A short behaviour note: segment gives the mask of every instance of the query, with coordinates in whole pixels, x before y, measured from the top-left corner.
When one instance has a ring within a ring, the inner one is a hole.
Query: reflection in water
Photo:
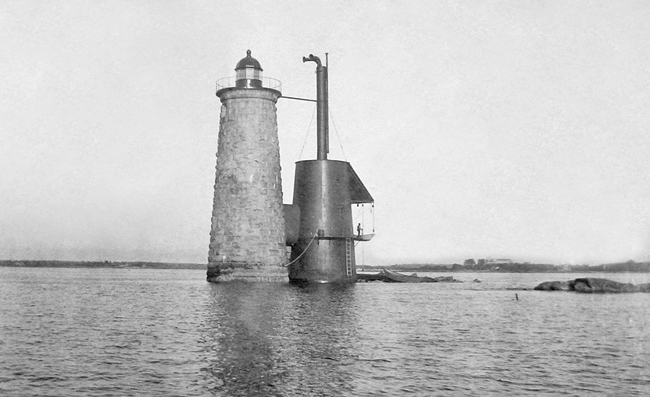
[[[337,394],[352,388],[352,371],[345,370],[354,362],[353,352],[358,341],[354,286],[316,285],[301,287],[289,284],[261,284],[227,283],[223,284],[211,284],[212,290],[204,311],[208,315],[201,327],[202,343],[206,354],[204,371],[207,377],[206,382],[211,392],[220,395],[297,395],[314,393]]]
[[[40,269],[0,268],[0,396],[103,396],[126,395],[185,396],[274,396],[461,395],[465,396],[504,395],[648,395],[650,377],[650,294],[590,295],[519,290],[519,301],[508,288],[531,287],[549,279],[548,274],[482,274],[483,283],[423,284],[362,283],[345,288],[320,284],[304,288],[286,284],[206,284],[203,271],[154,271],[146,269]],[[567,280],[581,275],[563,275]],[[478,275],[465,275],[467,281]]]

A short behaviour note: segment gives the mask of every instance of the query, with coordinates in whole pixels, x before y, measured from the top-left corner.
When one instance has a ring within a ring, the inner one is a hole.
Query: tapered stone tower
[[[281,94],[280,81],[261,77],[262,68],[248,49],[247,54],[236,66],[236,77],[221,79],[217,82],[217,95],[221,101],[220,127],[218,140],[216,176],[208,260],[207,281],[214,282],[239,280],[246,281],[287,281],[287,262],[280,162],[276,112],[276,103]]]

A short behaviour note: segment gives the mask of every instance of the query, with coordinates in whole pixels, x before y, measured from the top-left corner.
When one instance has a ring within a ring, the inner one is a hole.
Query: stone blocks
[[[233,89],[219,94],[222,101],[211,231],[210,238],[207,279],[212,282],[237,280],[246,281],[287,281],[285,238],[285,225],[282,198],[282,187],[275,103],[280,95],[276,91],[264,89]]]

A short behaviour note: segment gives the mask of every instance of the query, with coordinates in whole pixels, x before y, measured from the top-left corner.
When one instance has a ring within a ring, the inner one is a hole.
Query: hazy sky
[[[331,159],[349,160],[376,200],[374,217],[375,239],[358,249],[358,264],[443,263],[488,257],[552,263],[592,263],[650,259],[650,2],[646,1],[233,1],[151,1],[2,1],[0,9],[0,259],[129,260],[206,263],[208,250],[220,105],[215,93],[215,80],[234,74],[234,67],[250,48],[267,76],[282,80],[284,95],[315,98],[315,63],[302,64],[302,55],[330,56]],[[280,99],[278,117],[285,203],[291,203],[295,160],[316,158],[314,104]],[[373,216],[367,207],[364,216],[366,232],[373,228]]]

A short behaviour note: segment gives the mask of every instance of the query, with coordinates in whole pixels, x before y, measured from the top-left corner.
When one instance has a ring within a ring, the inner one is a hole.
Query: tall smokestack
[[[328,117],[328,77],[327,66],[323,66],[319,57],[310,54],[309,57],[303,57],[303,62],[314,61],[317,65],[316,73],[317,77],[317,160],[327,160],[327,156],[329,152],[329,140]]]

